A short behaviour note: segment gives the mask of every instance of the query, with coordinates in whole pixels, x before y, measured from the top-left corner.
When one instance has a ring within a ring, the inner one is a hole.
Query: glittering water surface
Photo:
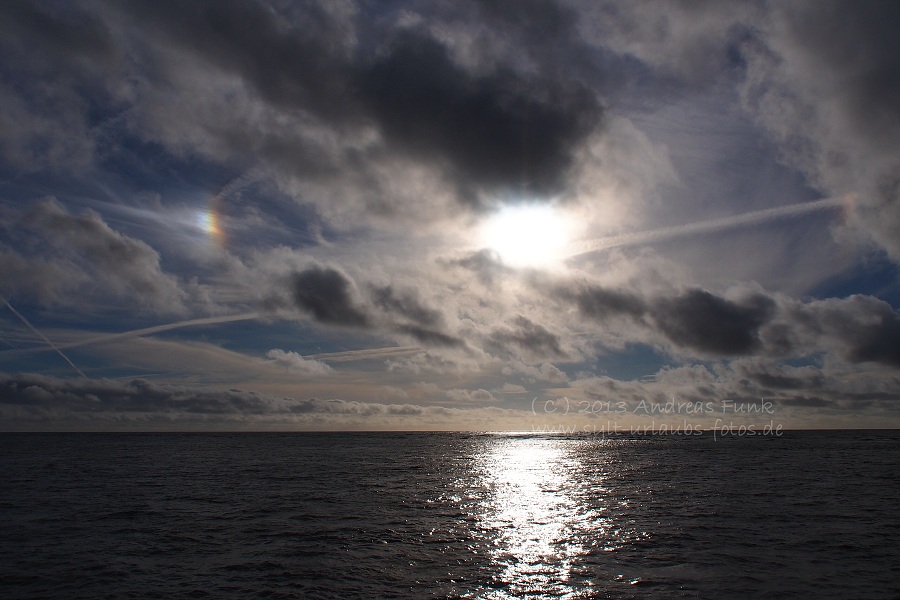
[[[783,437],[639,436],[614,438],[519,434],[0,434],[0,596],[7,598],[193,597],[378,598],[722,598],[743,597],[820,598],[900,598],[900,434],[893,432],[788,432]]]

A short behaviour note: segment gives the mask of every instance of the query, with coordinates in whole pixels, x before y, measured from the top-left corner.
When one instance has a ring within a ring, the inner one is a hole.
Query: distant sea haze
[[[488,598],[900,598],[900,431],[784,431],[777,435],[576,435],[532,433],[306,433],[0,434],[0,598]]]

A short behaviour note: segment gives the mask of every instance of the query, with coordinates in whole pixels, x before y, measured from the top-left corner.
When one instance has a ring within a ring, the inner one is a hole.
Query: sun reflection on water
[[[585,542],[591,532],[596,535],[600,511],[586,505],[578,492],[570,444],[563,440],[511,436],[497,441],[479,458],[482,484],[488,492],[484,499],[479,526],[491,540],[490,555],[496,569],[495,588],[484,598],[553,597],[574,597],[578,587],[569,583],[576,560],[590,551]]]

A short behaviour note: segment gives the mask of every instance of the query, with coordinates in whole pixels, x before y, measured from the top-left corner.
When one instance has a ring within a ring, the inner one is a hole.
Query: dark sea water
[[[900,598],[900,433],[870,432],[786,432],[782,437],[638,436],[605,439],[599,436],[421,433],[217,434],[0,434],[0,598],[695,598]]]

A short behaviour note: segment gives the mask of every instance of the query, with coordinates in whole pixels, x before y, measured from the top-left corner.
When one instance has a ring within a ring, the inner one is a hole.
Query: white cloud
[[[529,381],[542,381],[556,383],[565,383],[568,379],[567,375],[557,367],[550,363],[543,363],[537,366],[527,364],[519,360],[511,360],[503,367],[503,373],[509,375],[517,374],[524,375]]]
[[[489,405],[497,400],[490,391],[482,389],[470,390],[469,389],[447,389],[445,393],[447,397],[456,402],[471,403],[479,405]]]
[[[299,373],[314,375],[327,375],[333,373],[333,369],[325,363],[320,361],[308,359],[295,352],[290,351],[286,352],[280,349],[272,349],[267,352],[266,356],[271,359],[277,364]]]

